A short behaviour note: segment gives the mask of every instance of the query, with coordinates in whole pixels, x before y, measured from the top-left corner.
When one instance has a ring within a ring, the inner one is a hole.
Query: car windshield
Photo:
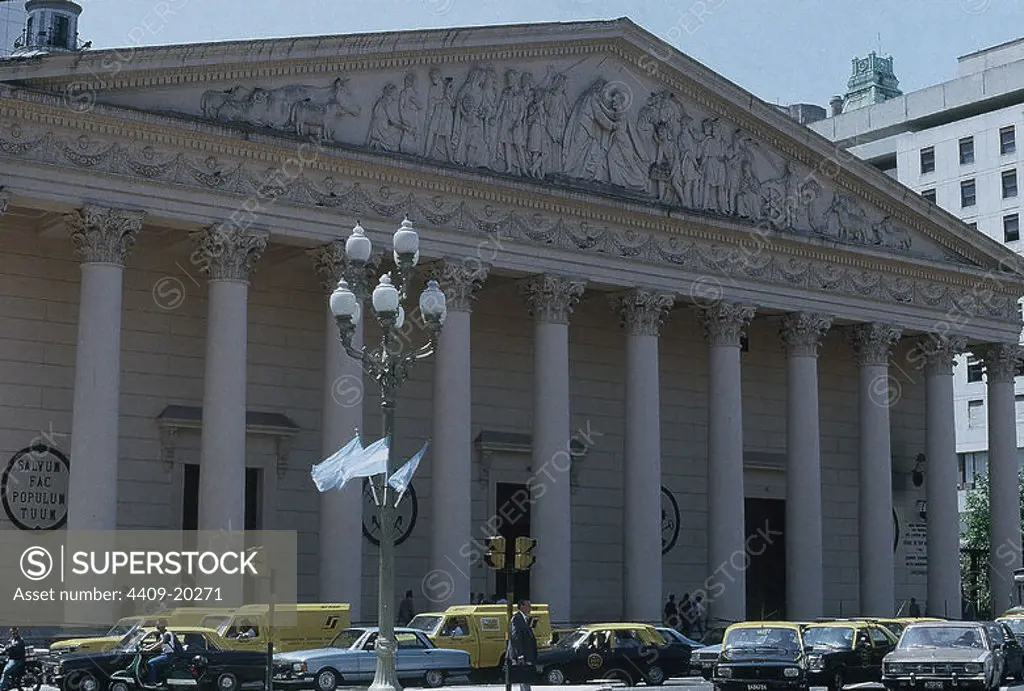
[[[207,628],[217,630],[222,636],[226,630],[226,627],[231,618],[230,615],[210,615],[203,618],[200,624],[200,628]]]
[[[670,629],[660,629],[659,632],[662,638],[666,644],[673,644],[680,641]]]
[[[985,647],[980,627],[946,626],[909,626],[904,631],[898,645],[899,649],[928,648],[967,648],[984,649]]]
[[[140,628],[134,628],[125,635],[122,638],[117,644],[114,649],[119,651],[130,650],[138,647],[141,642],[150,631]]]
[[[997,620],[1000,622],[1006,624],[1017,637],[1024,635],[1024,618],[1008,618]]]
[[[588,632],[584,631],[576,631],[561,637],[556,645],[559,648],[574,648],[588,637]]]
[[[431,615],[421,614],[414,617],[408,625],[408,628],[417,629],[428,634],[434,634],[439,627],[443,619],[442,615]]]
[[[106,634],[107,637],[122,637],[134,630],[139,625],[135,622],[126,622],[122,620],[113,626]]]
[[[854,632],[853,628],[849,627],[833,626],[824,626],[820,627],[809,627],[803,632],[803,637],[805,645],[809,645],[824,646],[839,649],[851,649],[853,644]]]
[[[346,629],[339,632],[331,642],[330,647],[346,649],[350,648],[362,637],[365,632],[363,629]]]
[[[766,627],[748,627],[733,629],[726,634],[723,649],[744,649],[765,648],[798,651],[800,647],[797,631],[789,628],[768,626]]]

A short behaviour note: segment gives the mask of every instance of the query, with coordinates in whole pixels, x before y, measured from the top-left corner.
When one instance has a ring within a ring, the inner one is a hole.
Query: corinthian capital
[[[746,330],[755,313],[754,305],[719,301],[704,307],[699,308],[699,316],[703,326],[706,338],[711,346],[726,346],[739,347]]]
[[[489,267],[475,260],[444,259],[434,263],[428,268],[426,273],[428,278],[437,281],[446,298],[447,307],[449,311],[459,311],[470,312],[477,293],[482,286],[489,273]]]
[[[937,334],[927,334],[919,339],[915,347],[914,353],[919,363],[919,368],[923,365],[926,375],[941,374],[952,374],[956,356],[964,352],[966,348],[967,338],[960,336],[949,336]]]
[[[856,324],[848,331],[850,342],[855,351],[858,365],[888,365],[892,346],[898,342],[902,335],[902,330],[892,325],[879,323]]]
[[[1021,347],[1017,344],[990,344],[974,349],[974,353],[983,361],[988,382],[1007,383],[1013,383],[1022,356]]]
[[[827,315],[800,312],[787,314],[783,317],[780,328],[780,334],[788,357],[817,357],[825,335],[831,327],[834,317]]]
[[[255,263],[260,258],[268,243],[269,233],[261,230],[245,229],[224,222],[189,234],[197,247],[192,255],[192,262],[211,280],[234,280],[247,281]]]
[[[519,288],[526,302],[529,312],[537,322],[567,324],[569,316],[583,294],[586,285],[584,281],[548,274],[542,274],[526,280]]]
[[[123,266],[146,216],[145,212],[123,210],[90,205],[66,214],[64,218],[76,253],[87,263],[102,263],[115,264]]]
[[[624,293],[611,296],[610,300],[613,308],[622,316],[622,324],[630,335],[636,335],[659,336],[668,312],[674,304],[675,298],[672,294],[665,294],[639,289]]]
[[[9,191],[4,187],[0,185],[0,216],[4,215],[8,207],[10,200],[11,196]]]

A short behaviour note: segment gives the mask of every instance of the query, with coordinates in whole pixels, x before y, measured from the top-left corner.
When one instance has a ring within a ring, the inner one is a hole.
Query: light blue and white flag
[[[386,473],[390,440],[387,436],[368,446],[359,454],[354,456],[346,463],[341,475],[341,481],[338,487],[340,491],[349,480],[356,478],[369,477]]]
[[[429,439],[418,452],[412,457],[398,470],[389,478],[388,483],[398,494],[395,506],[400,502],[410,483],[419,463],[423,456],[429,444]]]
[[[324,492],[337,487],[338,483],[342,481],[342,474],[346,459],[353,454],[359,454],[364,451],[357,433],[350,442],[323,461],[313,466],[311,472],[312,478],[319,492]]]

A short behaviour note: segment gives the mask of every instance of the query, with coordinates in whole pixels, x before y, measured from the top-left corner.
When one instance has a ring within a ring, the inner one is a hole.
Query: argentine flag
[[[323,461],[313,466],[311,472],[312,478],[318,490],[322,493],[336,487],[341,480],[341,474],[346,458],[355,453],[364,452],[358,434],[343,447]]]
[[[363,449],[357,437],[339,451],[313,468],[312,475],[319,491],[324,492],[330,489],[341,489],[352,479],[362,477],[371,477],[375,475],[386,473],[390,439],[385,437]]]
[[[419,463],[423,456],[429,444],[428,440],[423,447],[389,478],[388,483],[399,495],[396,501],[396,506],[406,492]]]

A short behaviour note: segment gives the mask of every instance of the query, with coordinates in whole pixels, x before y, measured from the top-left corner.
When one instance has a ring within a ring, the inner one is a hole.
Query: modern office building
[[[552,621],[658,620],[666,593],[704,592],[713,618],[887,615],[912,596],[938,615],[960,612],[952,355],[965,342],[984,352],[994,396],[1011,396],[1024,260],[853,156],[837,157],[832,143],[629,21],[623,20],[412,31],[139,48],[123,63],[112,49],[0,62],[0,209],[0,451],[8,459],[37,443],[71,460],[64,491],[68,529],[262,528],[298,531],[300,597],[353,603],[354,619],[373,619],[377,567],[372,493],[356,484],[319,496],[309,469],[362,429],[368,442],[381,425],[376,385],[342,349],[326,301],[346,269],[344,241],[359,220],[380,253],[406,216],[422,235],[421,262],[448,294],[448,316],[436,354],[413,370],[398,399],[395,449],[404,456],[433,440],[400,510],[396,587],[415,590],[421,607],[438,608],[505,587],[482,563],[480,541],[493,532],[537,538],[537,565],[515,587],[551,607]],[[56,527],[60,511],[34,496],[15,496],[2,527]],[[999,539],[1013,540],[1017,508],[1001,500],[994,505]],[[1017,429],[1012,409],[985,421],[1008,450]],[[932,462],[922,486],[913,482],[915,458],[925,452]],[[992,465],[1015,478],[1016,456],[1002,452]],[[369,307],[363,311],[366,344],[380,342]],[[410,317],[409,344],[423,337]]]
[[[1021,233],[1022,195],[1021,139],[1024,135],[1024,38],[959,57],[956,75],[949,81],[907,94],[888,93],[879,103],[867,104],[842,98],[842,112],[809,125],[812,129],[892,176],[925,199],[1018,253],[1024,251]],[[989,443],[986,422],[989,411],[984,368],[978,358],[965,353],[955,370],[956,424],[961,509],[966,490],[973,487],[975,474],[986,471]],[[1015,398],[1018,446],[1024,442],[1024,377],[1016,377]],[[871,75],[879,85],[893,78],[891,58]],[[1024,448],[1019,452],[1024,466]]]

